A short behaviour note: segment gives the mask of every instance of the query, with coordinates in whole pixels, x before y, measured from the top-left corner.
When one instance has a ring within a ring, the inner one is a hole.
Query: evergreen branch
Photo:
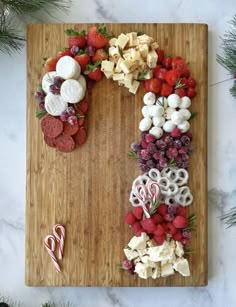
[[[232,208],[220,217],[220,221],[221,220],[227,225],[227,229],[228,228],[232,226],[235,226],[236,224],[236,207],[234,207]]]

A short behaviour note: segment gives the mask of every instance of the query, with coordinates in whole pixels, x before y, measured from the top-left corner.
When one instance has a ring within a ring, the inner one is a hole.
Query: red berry
[[[164,234],[165,234],[165,230],[163,226],[159,224],[159,226],[158,224],[155,231],[154,232],[155,237],[156,236],[160,236]]]
[[[187,135],[190,140],[191,141],[192,141],[192,137],[193,139],[192,134],[190,131],[188,131],[185,133],[184,134],[186,137]]]
[[[175,89],[174,93],[176,94],[181,98],[185,96],[186,96],[186,90],[183,88],[177,88],[179,89]]]
[[[179,150],[179,152],[178,150],[179,154],[186,154],[188,152],[188,148],[186,146],[182,146]]]
[[[81,55],[76,55],[74,58],[79,64],[81,68],[82,73],[86,70],[86,66],[90,63],[90,58],[88,54],[79,54]]]
[[[161,81],[159,79],[155,78],[151,78],[151,79],[145,81],[144,84],[145,89],[147,92],[151,92],[156,94],[160,92],[161,88]]]
[[[177,209],[177,210],[176,214],[180,216],[182,216],[186,218],[186,214],[187,214],[186,210],[183,206],[179,206]]]
[[[180,80],[181,84],[185,86],[186,87],[188,87],[188,79],[186,78],[181,78]]]
[[[123,261],[122,266],[123,269],[126,270],[132,269],[134,265],[133,262],[127,259]]]
[[[180,72],[177,70],[171,70],[167,72],[165,76],[165,79],[169,85],[174,86],[179,78],[180,78]]]
[[[173,224],[169,222],[169,223],[166,224],[167,228],[166,232],[167,230],[167,234],[168,233],[172,235],[174,235],[177,231],[177,230]]]
[[[173,92],[173,87],[167,83],[165,82],[163,82],[162,85],[160,95],[163,96],[167,97],[168,96]]]
[[[160,64],[161,64],[164,58],[164,50],[158,49],[157,48],[156,52],[158,56],[157,63]]]
[[[102,68],[98,67],[96,69],[88,73],[88,77],[93,80],[98,81],[100,81],[102,79],[103,75],[101,71],[101,69]]]
[[[71,51],[70,53],[70,49],[65,49],[64,51],[60,51],[58,52],[56,58],[57,56],[57,60],[58,60],[62,57],[67,55],[68,56],[72,56]]]
[[[154,77],[155,77],[163,81],[165,80],[165,76],[167,72],[167,69],[163,68],[160,68],[162,67],[158,65],[155,70],[154,73]]]
[[[187,89],[187,94],[186,95],[190,98],[194,98],[197,94],[196,90],[194,88],[190,87]]]
[[[173,129],[171,133],[171,136],[178,139],[179,138],[181,137],[181,132],[177,127]]]
[[[135,219],[141,220],[143,217],[143,211],[142,207],[134,207],[132,211],[133,215],[137,218]]]
[[[173,239],[176,241],[181,241],[182,240],[182,236],[181,232],[178,231],[173,235]]]
[[[170,159],[175,159],[178,155],[178,150],[175,148],[170,147],[170,149],[169,147],[166,153],[166,156]]]
[[[175,217],[173,221],[173,225],[177,228],[179,229],[183,228],[186,228],[187,227],[189,222],[188,221],[185,217],[179,215]]]
[[[135,232],[141,229],[142,229],[141,223],[138,221],[137,221],[131,225],[132,230],[136,231]]]
[[[188,77],[188,86],[194,88],[196,87],[196,80],[194,78],[190,77],[189,79]]]
[[[126,214],[125,219],[126,223],[129,225],[131,225],[135,223],[136,221],[136,219],[134,215],[130,212]]]
[[[172,67],[172,58],[171,57],[167,57],[163,59],[162,63],[163,67],[167,69],[171,69]]]
[[[181,241],[182,244],[185,245],[187,244],[189,240],[185,238],[184,237]]]
[[[184,231],[182,234],[183,238],[188,239],[192,238],[191,237],[191,232],[189,231]]]
[[[95,26],[89,28],[87,37],[88,45],[92,46],[98,49],[101,48],[102,48],[107,45],[108,41],[106,30],[106,28],[96,27]]]
[[[152,219],[156,225],[159,224],[161,224],[163,221],[163,217],[159,214],[157,213],[153,215],[152,218]]]
[[[153,237],[154,241],[158,244],[156,245],[162,245],[164,242],[166,238],[166,234],[164,234],[160,236],[155,236]]]
[[[141,146],[143,149],[147,149],[148,143],[144,140],[141,141]]]
[[[85,31],[79,32],[73,30],[73,29],[69,29],[64,32],[69,36],[68,39],[68,44],[70,48],[73,46],[78,46],[79,48],[83,48],[85,47],[87,42],[86,38],[85,34],[86,35]]]
[[[187,65],[185,61],[182,59],[178,59],[174,61],[172,61],[172,68],[178,70],[182,76],[183,71],[184,73],[187,68]]]
[[[181,73],[181,77],[188,78],[190,77],[190,71],[186,68],[187,69],[182,69]]]
[[[139,237],[140,235],[141,237],[142,232],[145,232],[143,228],[140,229],[135,232],[135,236]]]
[[[162,216],[164,216],[167,212],[168,214],[168,208],[166,204],[162,204],[157,208],[157,212]]]
[[[175,216],[171,213],[166,213],[164,216],[164,221],[169,222],[173,221],[174,217]]]
[[[152,143],[155,142],[156,138],[152,135],[151,134],[147,134],[145,137],[145,141],[148,143]]]
[[[151,218],[147,218],[147,219],[141,221],[141,224],[144,230],[149,234],[154,232],[156,228],[156,227],[152,219]]]
[[[50,57],[46,59],[45,62],[44,66],[46,71],[48,72],[55,71],[56,69],[57,59],[55,58]]]
[[[98,49],[97,49],[94,56],[93,55],[92,60],[93,62],[106,60],[108,59],[108,55],[106,51],[102,48]]]

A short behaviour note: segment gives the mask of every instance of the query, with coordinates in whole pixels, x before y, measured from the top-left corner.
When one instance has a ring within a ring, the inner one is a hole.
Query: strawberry
[[[153,215],[152,218],[152,219],[156,225],[161,224],[163,221],[163,217],[159,214],[157,213]]]
[[[172,69],[177,70],[179,71],[182,76],[182,74],[183,72],[184,74],[187,68],[187,65],[185,61],[182,59],[176,59],[178,60],[173,60],[172,63]]]
[[[159,224],[158,226],[157,224],[156,230],[154,232],[154,236],[160,236],[164,234],[165,234],[165,230],[163,226]]]
[[[188,86],[194,88],[196,87],[196,80],[194,78],[190,77],[188,79]]]
[[[153,237],[154,241],[158,244],[156,245],[162,245],[164,242],[166,238],[166,234],[164,234],[160,236],[155,236]]]
[[[171,70],[167,71],[167,72],[165,76],[165,79],[169,85],[174,86],[179,78],[180,78],[180,72],[177,70]]]
[[[182,207],[184,206],[179,206],[177,209],[177,213],[176,211],[177,215],[182,216],[186,218],[186,213],[187,215],[186,208]]]
[[[181,136],[181,132],[177,127],[173,129],[171,133],[171,136],[175,138],[180,138]],[[179,209],[178,207],[177,211]]]
[[[187,69],[182,69],[181,73],[181,77],[188,78],[190,77],[190,71],[186,68]]]
[[[79,64],[81,68],[82,73],[84,73],[85,69],[86,71],[86,66],[90,63],[90,59],[89,55],[85,53],[82,51],[81,50],[80,54],[76,55],[74,58]]]
[[[44,58],[45,63],[42,65],[44,66],[46,71],[48,72],[55,71],[56,69],[57,59],[55,58],[50,57],[48,58]]]
[[[181,232],[178,231],[173,235],[173,239],[176,241],[181,241],[182,240],[182,236]]]
[[[128,225],[133,225],[136,221],[136,220],[135,216],[130,212],[126,214],[125,219],[125,220]]]
[[[167,97],[168,96],[173,92],[173,87],[167,83],[165,82],[163,82],[162,85],[160,95],[163,96]]]
[[[156,94],[160,92],[161,88],[161,81],[159,79],[155,78],[151,78],[151,79],[145,81],[144,84],[144,85],[146,92],[151,92]]]
[[[169,223],[166,224],[167,228],[166,232],[167,230],[167,234],[168,233],[172,235],[174,235],[177,231],[177,230],[173,224],[169,222]]]
[[[155,77],[161,80],[165,80],[165,74],[166,76],[167,69],[159,67],[159,64],[155,69],[154,73],[154,77]]]
[[[79,48],[83,48],[85,47],[87,42],[86,37],[86,32],[84,30],[81,32],[80,33],[72,29],[68,29],[64,32],[69,36],[68,39],[68,44],[70,48],[73,46],[78,46]]]
[[[106,60],[108,59],[108,55],[106,51],[104,49],[100,48],[101,49],[97,49],[94,56],[93,55],[92,60],[93,62]]]
[[[153,70],[153,76],[156,78],[158,78],[157,75],[159,71],[162,67],[161,65],[158,65],[154,68],[153,68],[152,72]]]
[[[101,69],[101,67],[99,66],[101,63],[102,62],[98,61],[93,64],[88,64],[84,73],[86,76],[87,74],[89,78],[96,81],[100,81],[102,79],[103,75]]]
[[[162,63],[163,67],[167,69],[171,69],[172,67],[172,58],[171,57],[167,57],[163,59]]]
[[[188,79],[183,77],[183,78],[180,79],[180,82],[183,86],[188,87]]]
[[[147,218],[147,219],[141,221],[142,228],[149,234],[154,232],[156,228],[154,223],[152,219],[151,218]]]
[[[157,63],[160,64],[161,64],[164,58],[164,50],[158,49],[157,48],[156,52],[158,56],[158,58]]]
[[[56,58],[57,56],[57,60],[58,60],[62,57],[67,55],[68,56],[72,56],[71,51],[70,53],[70,49],[65,49],[64,51],[60,51],[58,52]]]
[[[131,225],[132,230],[136,231],[135,232],[141,229],[142,229],[142,227],[140,221],[136,221],[135,223]]]
[[[157,212],[162,216],[163,216],[168,213],[168,209],[166,204],[162,203],[157,209]]]
[[[187,89],[187,93],[186,96],[188,96],[190,98],[194,98],[197,94],[196,90],[194,88],[190,87]]]
[[[106,27],[103,28],[99,27],[91,27],[90,29],[89,27],[87,38],[88,45],[92,46],[98,49],[101,48],[103,48],[106,44],[107,46],[108,40],[108,36],[106,31]]]
[[[135,219],[141,220],[143,217],[143,211],[142,207],[134,207],[132,211],[133,215],[137,218]]]
[[[185,217],[179,215],[175,217],[173,221],[173,225],[177,228],[179,229],[183,228],[186,228],[187,227],[189,222],[188,221]]]
[[[175,89],[174,93],[176,94],[181,98],[185,96],[186,96],[186,90],[183,88],[177,88],[179,89]]]

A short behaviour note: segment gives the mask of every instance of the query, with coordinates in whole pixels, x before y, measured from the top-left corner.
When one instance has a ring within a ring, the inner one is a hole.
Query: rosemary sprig
[[[121,58],[125,60],[123,53],[123,51],[119,45],[118,47],[119,53],[121,57]]]
[[[74,115],[78,118],[84,118],[85,116],[78,113]]]
[[[174,89],[187,88],[187,86],[186,85],[181,83],[181,79],[178,79],[177,81]]]
[[[39,120],[40,119],[46,115],[47,111],[45,110],[40,110],[36,112],[36,116]]]
[[[128,157],[132,159],[138,159],[138,157],[136,153],[131,149],[130,150],[128,154]]]
[[[163,95],[162,97],[159,97],[156,102],[157,103],[162,107],[164,108],[165,106],[164,101],[165,97]],[[161,98],[162,101],[160,101],[160,98]]]
[[[197,251],[190,249],[192,248],[187,248],[184,250],[184,254],[191,254],[196,252]]]
[[[148,69],[145,70],[145,69],[141,71],[138,76],[138,80],[143,81],[141,80],[146,80],[146,75],[151,71]]]
[[[191,112],[191,116],[190,116],[189,120],[193,119],[198,113],[196,112]]]
[[[236,207],[233,207],[220,217],[220,221],[221,220],[228,226],[225,228],[228,228],[232,226],[235,226],[236,224]]]
[[[155,202],[152,201],[154,200],[151,200],[151,204],[149,213],[150,213],[151,216],[155,214],[157,210],[158,206],[159,207],[161,202],[158,200]]]
[[[176,167],[176,163],[174,159],[172,159],[168,161],[167,166],[171,168],[172,168]]]

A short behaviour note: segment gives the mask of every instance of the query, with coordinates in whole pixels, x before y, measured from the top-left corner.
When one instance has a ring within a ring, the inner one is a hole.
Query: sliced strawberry
[[[174,86],[179,78],[180,78],[180,72],[177,70],[171,70],[167,72],[165,76],[165,79],[169,85]]]
[[[45,68],[46,71],[48,72],[55,71],[56,69],[57,59],[55,58],[50,57],[48,58],[44,58],[45,63],[43,64]]]
[[[90,58],[88,54],[84,53],[77,55],[73,58],[79,63],[79,64],[81,68],[82,73],[86,70],[86,66],[90,63]]]
[[[155,78],[151,78],[151,79],[145,81],[144,84],[145,89],[147,92],[151,92],[156,94],[160,92],[161,88],[161,81],[159,79]]]
[[[86,32],[84,30],[80,32],[80,33],[72,29],[68,29],[64,32],[69,36],[68,39],[68,44],[70,48],[73,46],[78,46],[79,48],[83,48],[85,47],[87,43],[86,36]]]
[[[108,42],[108,35],[106,31],[106,27],[103,28],[99,27],[91,27],[90,29],[89,27],[87,38],[88,45],[92,46],[98,49],[106,46]]]
[[[108,53],[102,48],[98,49],[97,49],[94,56],[92,58],[92,62],[107,60],[108,58]]]
[[[162,85],[160,94],[162,95],[160,96],[164,96],[166,97],[170,95],[172,92],[173,94],[173,87],[167,83],[165,82],[163,82]]]
[[[158,56],[158,58],[157,63],[160,64],[161,64],[164,58],[164,50],[160,49],[157,49],[156,52]]]
[[[172,57],[167,57],[163,59],[162,64],[164,68],[168,69],[168,70],[172,68]]]

